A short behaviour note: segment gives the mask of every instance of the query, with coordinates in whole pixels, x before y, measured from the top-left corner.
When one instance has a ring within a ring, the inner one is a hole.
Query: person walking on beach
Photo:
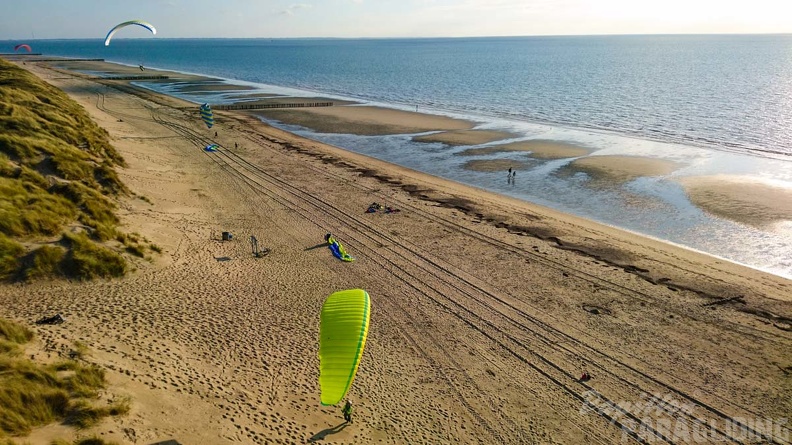
[[[346,422],[352,423],[352,417],[351,419],[352,410],[352,406],[349,400],[347,400],[343,408],[342,409],[343,416]]]

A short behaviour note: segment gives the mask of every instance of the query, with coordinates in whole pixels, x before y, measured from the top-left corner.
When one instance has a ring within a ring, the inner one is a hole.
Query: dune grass
[[[115,167],[126,165],[123,159],[110,143],[108,133],[93,122],[85,110],[62,92],[22,69],[0,59],[0,279],[25,280],[48,277],[64,277],[84,279],[122,276],[127,270],[124,254],[145,257],[148,245],[138,238],[127,238],[118,229],[119,220],[115,214],[117,198],[129,192],[119,179]]]
[[[75,361],[63,361],[47,365],[42,365],[21,357],[20,349],[33,338],[33,333],[25,327],[9,321],[0,319],[0,345],[8,345],[7,351],[0,348],[0,439],[7,435],[18,436],[29,434],[32,428],[58,421],[81,428],[91,427],[105,417],[125,414],[129,412],[131,401],[127,398],[121,398],[108,405],[98,406],[93,403],[106,384],[105,371],[97,366]]]

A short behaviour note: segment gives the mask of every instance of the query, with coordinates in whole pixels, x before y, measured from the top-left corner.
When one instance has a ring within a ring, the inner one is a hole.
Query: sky
[[[360,37],[442,37],[617,34],[782,33],[792,33],[792,1],[787,0],[403,0],[67,0],[23,0],[3,8],[0,18],[0,40],[93,38],[102,39],[110,27],[123,21],[137,19],[148,21],[156,27],[158,38],[212,37],[246,38],[327,37],[353,38]],[[131,27],[118,34],[117,38],[150,37],[143,28]]]

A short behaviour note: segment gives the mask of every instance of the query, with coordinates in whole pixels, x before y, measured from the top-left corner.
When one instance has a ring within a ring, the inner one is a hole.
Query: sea
[[[792,278],[792,220],[758,228],[719,217],[694,206],[678,181],[685,177],[725,175],[755,180],[775,187],[792,189],[792,35],[631,35],[603,36],[375,39],[208,39],[116,38],[106,48],[101,40],[37,40],[26,42],[43,55],[104,59],[110,62],[212,76],[256,90],[182,94],[167,85],[140,84],[198,103],[230,103],[248,100],[251,92],[354,100],[360,103],[469,119],[481,129],[505,130],[516,135],[509,142],[538,139],[560,141],[590,148],[590,156],[613,155],[640,156],[675,161],[681,166],[669,174],[637,178],[615,187],[596,187],[585,173],[561,174],[572,159],[537,161],[522,153],[499,153],[485,158],[511,159],[523,166],[514,182],[506,180],[505,172],[481,172],[464,168],[470,157],[456,156],[460,151],[489,145],[454,147],[439,143],[417,143],[408,135],[366,136],[324,133],[275,121],[267,122],[315,140],[509,196],[529,201],[786,277]]]

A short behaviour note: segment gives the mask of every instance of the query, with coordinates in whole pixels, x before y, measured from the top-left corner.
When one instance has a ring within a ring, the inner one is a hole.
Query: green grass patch
[[[84,108],[72,100],[64,93],[17,66],[0,59],[0,279],[31,279],[62,276],[84,279],[121,276],[126,270],[124,259],[117,253],[125,251],[133,255],[142,256],[143,248],[125,245],[113,252],[98,244],[117,238],[119,220],[115,213],[118,195],[129,193],[114,169],[126,163],[110,143],[108,133],[93,122]],[[72,225],[84,226],[94,246],[90,248],[82,239],[78,242],[66,234],[61,240],[62,248],[46,246]],[[34,246],[26,250],[22,244]]]
[[[0,319],[0,339],[19,344],[24,344],[33,339],[34,335],[33,331],[24,326],[4,319]]]
[[[64,237],[68,242],[70,246],[70,250],[69,254],[65,260],[63,266],[67,271],[69,275],[83,279],[89,279],[101,277],[106,278],[123,276],[126,271],[126,262],[119,254],[112,250],[98,245],[90,240],[84,233],[73,234],[65,233]]]
[[[108,405],[95,405],[100,390],[106,387],[105,371],[97,366],[74,361],[60,362],[48,365],[42,365],[0,349],[0,435],[21,436],[27,435],[34,427],[62,421],[80,427],[92,426],[105,417],[127,414],[131,404],[129,398],[121,398]],[[33,335],[31,331],[24,327],[9,321],[0,319],[0,344],[22,345],[31,339]]]
[[[30,279],[42,277],[49,277],[62,275],[61,264],[65,257],[66,251],[64,248],[57,246],[44,245],[31,252],[31,259],[32,265],[24,269],[25,278]]]
[[[25,252],[24,246],[0,232],[0,278],[12,276],[20,266],[18,258]],[[2,218],[1,213],[0,218]]]

